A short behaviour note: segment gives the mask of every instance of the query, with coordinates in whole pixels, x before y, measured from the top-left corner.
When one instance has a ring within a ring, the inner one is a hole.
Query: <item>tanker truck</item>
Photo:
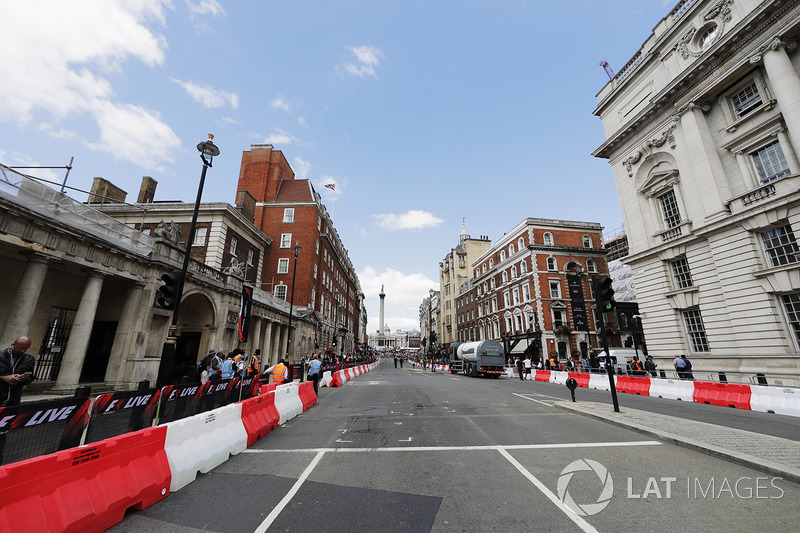
[[[464,343],[458,342],[452,343],[450,347],[450,369],[453,374],[462,371],[468,376],[473,377],[479,375],[489,376],[497,378],[503,373],[505,361],[503,347],[497,341],[487,340],[485,341]]]

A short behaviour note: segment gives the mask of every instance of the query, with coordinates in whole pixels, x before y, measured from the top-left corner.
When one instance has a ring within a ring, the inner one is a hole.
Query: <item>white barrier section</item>
[[[600,390],[610,391],[610,383],[607,374],[603,373],[591,373],[589,379],[588,388]]]
[[[504,374],[506,377],[513,378],[515,377],[514,371],[512,367],[505,367],[504,372]]]
[[[554,371],[550,373],[550,378],[549,382],[562,385],[565,385],[569,376],[568,372]]]
[[[652,397],[659,397],[667,399],[673,399],[692,402],[694,393],[694,382],[686,380],[651,378],[650,383],[649,395]]]
[[[198,472],[207,473],[227,460],[231,454],[236,455],[247,448],[247,434],[242,421],[242,404],[236,403],[180,420],[165,424],[167,431],[165,443],[165,449],[172,476],[170,492],[175,492],[195,480]]]
[[[777,414],[793,416],[800,416],[800,389],[759,386],[750,385],[751,392],[750,405],[752,411],[771,412]]]
[[[275,406],[279,416],[279,424],[282,425],[287,421],[302,413],[302,402],[299,398],[299,384],[286,384],[277,386],[275,392]]]
[[[330,371],[325,371],[322,376],[322,378],[320,381],[319,386],[326,387],[328,387],[332,379],[332,372]]]

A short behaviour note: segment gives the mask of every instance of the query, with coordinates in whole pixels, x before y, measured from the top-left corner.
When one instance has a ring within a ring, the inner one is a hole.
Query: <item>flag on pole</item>
[[[333,183],[329,183],[331,184],[326,184],[324,185],[325,187],[335,191],[335,184]]]
[[[253,288],[247,286],[243,286],[240,301],[240,310],[238,318],[238,331],[240,342],[247,342],[250,318],[252,295]]]

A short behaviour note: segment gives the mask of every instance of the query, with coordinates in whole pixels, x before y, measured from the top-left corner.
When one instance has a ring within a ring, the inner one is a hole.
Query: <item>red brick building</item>
[[[526,354],[537,358],[555,351],[562,360],[576,353],[587,354],[601,350],[591,280],[594,275],[608,275],[606,253],[602,241],[602,227],[596,223],[527,218],[514,227],[473,263],[479,340],[490,339],[505,343],[511,354]],[[603,316],[607,326],[615,328],[615,320],[611,312]],[[611,335],[611,346],[619,345],[619,335]]]
[[[336,353],[351,354],[358,336],[359,318],[362,295],[355,270],[319,194],[308,179],[296,179],[294,173],[282,152],[271,145],[252,145],[250,150],[243,153],[236,197],[247,197],[245,191],[255,199],[254,225],[273,238],[273,245],[265,251],[261,277],[266,289],[277,297],[293,302],[294,307],[316,311],[319,322],[317,340],[319,352],[329,348]],[[293,248],[296,244],[301,248],[296,257]]]

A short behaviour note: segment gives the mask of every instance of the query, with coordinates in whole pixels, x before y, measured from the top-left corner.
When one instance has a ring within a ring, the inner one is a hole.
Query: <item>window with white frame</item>
[[[517,277],[517,270],[515,266],[512,266],[510,270],[511,275],[511,279],[516,279]]]
[[[515,313],[514,316],[516,331],[523,331],[524,329],[522,315],[521,313]]]
[[[560,287],[561,287],[560,281],[556,280],[550,280],[549,283],[550,294],[551,298],[561,298],[561,291]]]
[[[319,249],[320,245],[319,241],[316,241],[315,246],[315,254],[318,255],[319,255]]]
[[[798,261],[798,247],[790,225],[783,226],[763,231],[761,235],[766,254],[772,267],[793,263]]]
[[[498,309],[497,301],[497,297],[493,297],[491,300],[491,303],[490,312],[496,312]]]
[[[520,237],[517,242],[517,243],[519,250],[523,250],[525,247],[524,242],[524,238],[522,237]]]
[[[513,317],[509,314],[504,315],[506,331],[508,333],[513,333],[512,318]]]
[[[520,295],[519,288],[512,288],[513,305],[518,305],[520,302]]]
[[[675,288],[680,289],[687,288],[693,286],[691,274],[688,262],[685,258],[681,258],[670,263],[671,268],[673,275],[674,284]]]
[[[555,257],[548,257],[547,260],[547,269],[550,271],[554,271],[557,269]]]
[[[504,283],[508,282],[508,275],[506,271],[504,270],[501,274],[503,284]]]
[[[285,208],[284,211],[283,222],[286,223],[293,223],[294,221],[294,208]]]
[[[235,237],[231,237],[229,251],[230,254],[235,255],[238,245],[238,239]]]
[[[287,297],[287,286],[283,284],[280,284],[275,286],[274,292],[274,296],[278,299],[286,301]]]
[[[526,301],[530,300],[530,289],[528,284],[524,284],[522,287],[522,293],[524,301]]]
[[[750,154],[761,182],[766,183],[773,180],[790,174],[790,170],[783,151],[779,141],[775,141],[752,152]]]
[[[800,293],[794,293],[781,295],[782,302],[787,318],[790,327],[794,337],[796,346],[800,348]]]
[[[522,261],[521,263],[520,261],[520,272],[523,274],[527,273],[527,265],[526,261]]]
[[[515,248],[514,244],[510,244],[509,247],[509,257],[515,254]]]
[[[193,242],[193,246],[201,246],[205,244],[207,236],[208,228],[204,227],[197,227],[195,233]]]
[[[281,236],[280,244],[280,248],[290,248],[291,246],[292,234],[290,233],[282,233]]]
[[[553,245],[553,237],[551,233],[547,232],[543,234],[543,243],[546,245]]]
[[[686,329],[693,352],[706,352],[710,351],[707,337],[701,314],[699,310],[683,311],[683,316]]]
[[[758,107],[762,104],[762,99],[756,82],[752,81],[750,84],[732,94],[730,98],[734,113],[738,119],[743,117]]]
[[[281,258],[278,260],[278,264],[277,273],[280,274],[284,274],[288,273],[289,262],[289,258]]]
[[[584,235],[582,238],[583,247],[586,248],[591,248],[592,246],[591,238],[588,235]]]
[[[253,249],[251,248],[252,249],[248,249],[247,258],[247,265],[252,266],[253,266],[255,253]]]
[[[587,261],[587,271],[590,273],[596,273],[597,271],[595,260],[589,259]]]
[[[505,260],[506,258],[506,254],[505,250],[501,250],[500,253],[500,260],[501,262]]]
[[[552,309],[553,324],[554,328],[564,325],[566,325],[566,314],[564,310],[560,309]]]
[[[511,306],[510,294],[508,290],[503,292],[503,297],[504,307],[507,308]]]
[[[673,228],[679,226],[681,221],[681,216],[674,190],[671,189],[658,197],[659,204],[661,209],[663,219],[666,228]]]
[[[313,266],[313,279],[317,279],[318,273],[318,266],[319,265],[315,264]]]
[[[488,262],[489,268],[493,268],[494,264],[494,263],[493,259],[489,259],[489,264]]]
[[[491,290],[494,290],[496,287],[496,285],[494,277],[492,277],[490,281],[490,286]]]

